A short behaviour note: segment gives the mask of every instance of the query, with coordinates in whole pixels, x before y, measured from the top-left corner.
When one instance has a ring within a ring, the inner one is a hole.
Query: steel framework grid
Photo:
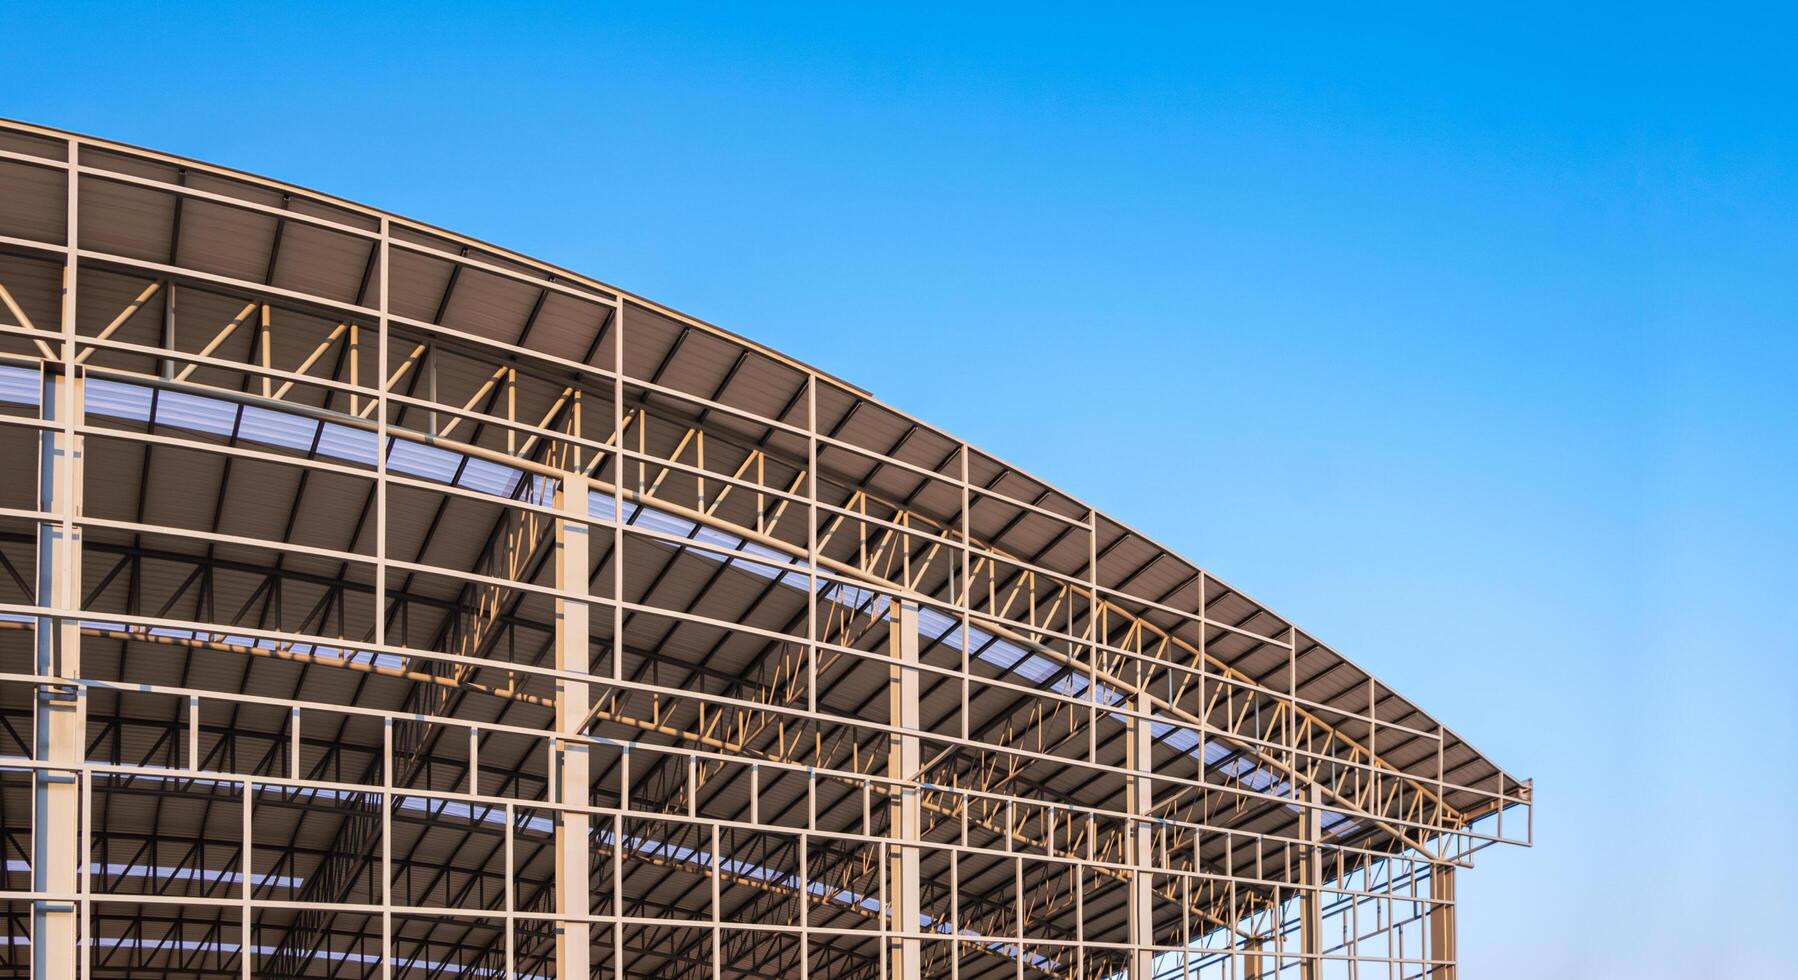
[[[203,164],[21,124],[0,125],[0,426],[9,465],[0,506],[0,811],[6,850],[7,970],[34,976],[696,976],[1453,977],[1454,871],[1491,842],[1528,843],[1530,790],[1375,679],[1252,600],[1076,500],[791,359],[603,284],[388,214]]]

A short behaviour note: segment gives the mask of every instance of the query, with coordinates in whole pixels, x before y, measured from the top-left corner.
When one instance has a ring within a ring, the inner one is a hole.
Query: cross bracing
[[[1529,840],[1529,789],[1356,665],[1240,592],[1061,492],[800,363],[611,287],[391,215],[218,168],[29,126],[5,124],[0,147],[0,434],[10,459],[0,517],[0,793],[9,909],[0,967],[21,975],[456,976],[1452,976],[1454,873],[1485,845]]]

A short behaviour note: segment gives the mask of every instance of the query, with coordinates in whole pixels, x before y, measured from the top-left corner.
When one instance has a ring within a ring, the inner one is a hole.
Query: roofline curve
[[[705,331],[726,342],[768,358],[784,366],[835,385],[910,424],[935,433],[1023,475],[1116,527],[1122,534],[1187,563],[1213,581],[1297,631],[1292,619],[1146,534],[1057,486],[978,448],[885,401],[860,386],[743,335],[612,284],[491,242],[302,185],[207,161],[120,141],[0,116],[0,128],[49,140],[92,146],[107,151],[137,156],[171,166],[197,169],[280,193],[304,196],[321,204],[391,224],[396,223],[452,244],[469,247],[534,270],[554,280],[562,280],[605,293],[668,318],[681,325]],[[1529,787],[1531,782],[1513,776],[1441,720],[1376,677],[1375,673],[1304,631],[1313,642],[1403,700],[1413,710],[1493,767],[1511,786]],[[32,159],[27,155],[0,152],[0,159]]]

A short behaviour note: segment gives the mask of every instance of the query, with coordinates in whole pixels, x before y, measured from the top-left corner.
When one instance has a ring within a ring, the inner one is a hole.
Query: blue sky
[[[1382,676],[1538,788],[1537,849],[1493,851],[1460,884],[1468,977],[1763,976],[1793,971],[1798,643],[1789,624],[1798,564],[1798,111],[1789,22],[1767,9],[1545,6],[1483,15],[1410,7],[1233,14],[1069,8],[782,9],[510,6],[505,16],[442,3],[385,14],[318,6],[279,12],[190,5],[9,9],[12,44],[0,66],[0,114],[152,146],[279,177],[451,227],[609,280],[813,362],[1109,510],[1273,605]]]

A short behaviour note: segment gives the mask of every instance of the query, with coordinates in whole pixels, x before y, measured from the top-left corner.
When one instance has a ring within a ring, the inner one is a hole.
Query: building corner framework
[[[0,974],[62,979],[112,977],[870,978],[1244,978],[1457,975],[1455,880],[1488,845],[1531,842],[1531,789],[1373,674],[1211,573],[1045,482],[790,357],[597,280],[356,203],[208,164],[21,123],[0,122],[0,458],[36,462],[0,470],[0,835],[8,848]]]

